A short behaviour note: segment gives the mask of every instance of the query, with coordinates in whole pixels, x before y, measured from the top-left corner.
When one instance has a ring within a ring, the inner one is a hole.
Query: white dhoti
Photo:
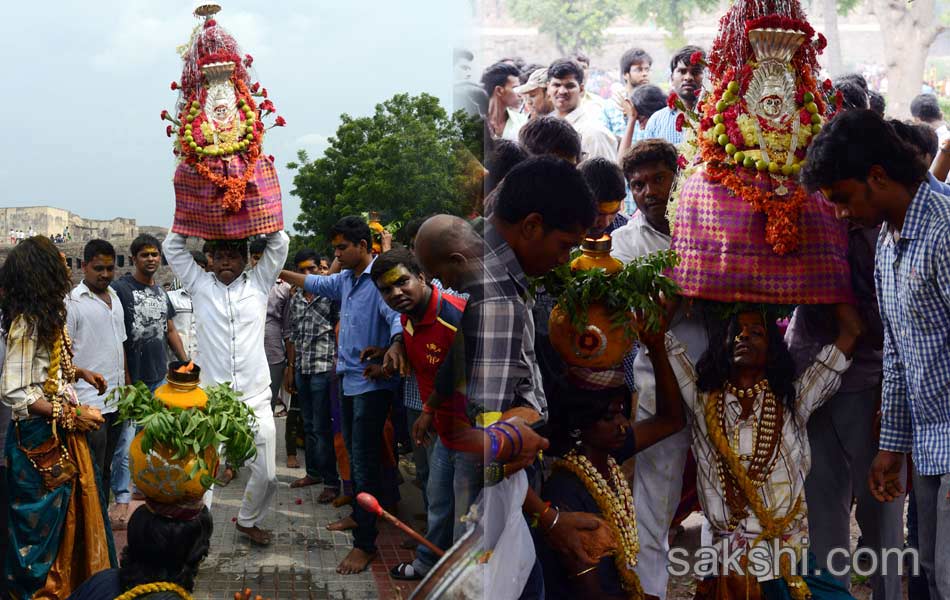
[[[633,496],[636,509],[640,550],[635,570],[640,580],[644,593],[665,599],[669,578],[668,570],[669,530],[681,497],[683,472],[690,443],[690,431],[688,426],[681,431],[640,452],[636,456],[633,484]],[[641,405],[637,412],[637,421],[652,417]]]

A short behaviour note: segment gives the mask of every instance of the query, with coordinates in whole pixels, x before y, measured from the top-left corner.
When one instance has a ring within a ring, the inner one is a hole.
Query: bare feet
[[[352,503],[352,497],[347,495],[340,495],[332,503],[334,507],[341,507]]]
[[[296,480],[290,484],[290,488],[301,488],[310,486],[315,485],[321,483],[321,480],[312,477],[308,475],[304,477]]]
[[[225,487],[232,481],[236,474],[234,469],[228,465],[222,474],[218,479],[219,483],[221,487]]]
[[[339,497],[340,493],[338,489],[333,487],[326,487],[321,493],[318,498],[318,504],[328,504],[335,501]]]
[[[263,546],[267,546],[271,544],[272,540],[272,536],[271,532],[260,528],[256,526],[250,527],[246,527],[236,524],[236,529],[240,532],[248,537],[253,544]]]
[[[109,512],[110,524],[113,531],[121,531],[126,530],[130,516],[130,503],[116,503]]]
[[[296,455],[292,454],[293,455],[288,455],[286,464],[288,468],[294,469],[299,468],[299,463],[297,459]]]
[[[377,553],[369,553],[357,548],[353,548],[343,560],[336,569],[337,573],[344,574],[355,574],[364,571],[367,567],[376,557]]]
[[[358,526],[356,522],[352,516],[348,516],[326,526],[329,531],[345,531],[354,529]]]

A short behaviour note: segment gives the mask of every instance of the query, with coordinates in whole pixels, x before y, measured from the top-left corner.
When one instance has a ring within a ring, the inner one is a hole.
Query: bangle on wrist
[[[517,449],[515,452],[516,454],[520,454],[523,447],[523,438],[521,433],[518,427],[506,421],[498,421],[496,424],[502,432],[504,431],[503,426],[509,427],[514,431],[518,438],[518,442]],[[512,444],[514,447],[514,442],[512,439]]]
[[[509,459],[516,455],[520,450],[515,450],[516,446],[513,438],[505,429],[501,427],[496,424],[489,428],[503,435],[510,443],[512,451],[511,450],[511,455],[506,458],[510,458]],[[500,460],[500,455],[495,455],[495,460]]]
[[[550,525],[547,527],[546,532],[550,532],[554,529],[558,522],[560,512],[558,507],[554,507],[555,515]]]

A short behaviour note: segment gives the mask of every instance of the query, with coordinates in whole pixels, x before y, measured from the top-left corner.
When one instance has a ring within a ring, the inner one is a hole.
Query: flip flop
[[[293,481],[290,485],[291,488],[301,488],[316,485],[322,482],[321,479],[313,478],[309,476],[306,476]]]
[[[411,563],[407,562],[401,562],[390,570],[390,576],[394,579],[404,581],[417,581],[422,579],[424,575],[416,571]]]

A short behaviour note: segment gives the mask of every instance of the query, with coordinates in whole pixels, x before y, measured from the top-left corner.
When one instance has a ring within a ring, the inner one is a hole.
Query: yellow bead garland
[[[159,592],[174,592],[180,596],[183,600],[193,600],[192,596],[183,588],[177,584],[166,582],[153,582],[139,585],[118,596],[115,600],[131,600],[147,594]]]

